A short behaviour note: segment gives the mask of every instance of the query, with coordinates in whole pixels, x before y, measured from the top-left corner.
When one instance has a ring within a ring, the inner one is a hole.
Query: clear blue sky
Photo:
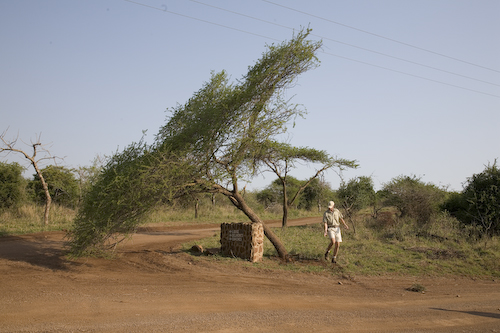
[[[416,175],[424,181],[461,191],[463,182],[500,156],[500,0],[391,0],[309,1],[273,0],[269,1],[209,0],[192,1],[144,0],[131,1],[119,0],[0,0],[0,133],[8,128],[7,139],[16,137],[28,143],[39,133],[53,155],[66,158],[58,164],[68,167],[89,166],[97,155],[109,155],[140,139],[145,129],[150,143],[168,115],[167,109],[183,103],[209,79],[211,71],[226,70],[234,80],[241,78],[265,50],[265,45],[291,39],[294,30],[309,26],[313,30],[311,38],[325,42],[319,56],[322,66],[301,76],[296,87],[289,92],[295,103],[303,104],[309,114],[286,133],[291,145],[315,147],[342,158],[359,160],[360,168],[343,173],[346,180],[359,176],[372,176],[377,189],[398,175]],[[249,188],[261,189],[274,179],[271,174],[255,178]],[[304,180],[314,172],[314,166],[302,166],[291,175]],[[325,178],[335,189],[339,183],[338,174],[329,171]],[[26,163],[12,154],[0,160]],[[29,149],[21,141],[17,148]]]

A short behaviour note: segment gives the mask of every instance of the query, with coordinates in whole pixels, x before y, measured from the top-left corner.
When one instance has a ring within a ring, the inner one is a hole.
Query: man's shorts
[[[334,239],[337,242],[342,242],[342,238],[341,234],[340,227],[329,227],[327,230],[328,235],[330,239]]]

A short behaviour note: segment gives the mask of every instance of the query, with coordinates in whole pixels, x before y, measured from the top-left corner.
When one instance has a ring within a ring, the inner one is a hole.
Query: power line
[[[210,21],[201,19],[171,11],[165,8],[161,8],[130,0],[122,0],[124,1],[156,10],[179,16],[190,19],[209,24],[243,33],[248,34],[255,36],[280,42],[281,40],[267,36],[250,32],[245,30],[235,28]],[[432,79],[426,78],[422,76],[412,74],[401,71],[388,68],[383,66],[372,64],[367,62],[361,61],[327,52],[323,52],[323,53],[343,59],[351,61],[356,62],[390,71],[422,79],[429,81],[438,83],[469,91],[494,97],[500,98],[500,96],[479,91],[455,85]],[[283,26],[270,22],[264,20],[258,19],[259,20],[268,23],[280,26],[289,29],[292,29],[288,27]],[[232,12],[239,15],[243,15],[251,18],[251,16],[246,15],[235,12]],[[191,1],[206,5],[198,1],[191,0]],[[461,76],[463,75],[451,73],[457,75]],[[476,80],[478,79],[470,78]],[[495,85],[497,84],[489,83]]]
[[[276,41],[280,41],[277,39],[273,38],[259,34],[254,33],[236,28],[205,20],[186,15],[171,11],[170,11],[165,8],[161,8],[149,5],[135,1],[129,0],[122,0],[124,1],[156,10],[160,11],[190,19],[209,24],[225,28],[239,32],[252,35],[259,37]]]
[[[319,16],[312,14],[299,10],[267,0],[261,0],[264,2],[306,15],[338,25],[361,32],[387,40],[403,45],[423,51],[443,57],[477,67],[496,72],[500,74],[500,71],[495,69],[490,68],[450,56],[417,46],[404,42],[364,30],[341,23]]]
[[[350,58],[334,54],[333,53],[323,52],[325,54],[336,57],[351,61],[378,68],[390,71],[409,76],[414,77],[433,82],[469,91],[497,98],[500,98],[500,96],[488,93],[483,92],[476,90],[440,81],[409,73],[397,70],[382,66]]]
[[[472,80],[488,84],[495,86],[500,87],[500,84],[498,84],[483,80],[460,74],[424,64],[388,54],[370,49],[358,46],[348,43],[337,40],[319,35],[311,33],[311,35],[322,39],[327,40],[344,45],[358,49],[387,57],[420,66],[438,71],[449,74],[458,76]],[[190,0],[190,1],[206,6],[210,7],[233,14],[248,18],[276,26],[284,28],[291,30],[295,30],[294,28],[283,25],[258,18],[245,14],[223,8],[195,0]]]

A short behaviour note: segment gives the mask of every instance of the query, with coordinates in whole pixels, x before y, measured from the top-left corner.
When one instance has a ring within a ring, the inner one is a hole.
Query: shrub
[[[464,198],[467,203],[468,218],[466,222],[479,226],[481,228],[484,235],[489,235],[500,234],[500,169],[497,167],[496,162],[492,165],[488,165],[483,172],[476,174],[469,178],[464,189],[463,194]]]
[[[432,216],[439,212],[439,208],[445,198],[445,191],[438,188],[432,184],[427,184],[421,181],[421,179],[414,176],[400,176],[395,178],[385,185],[383,189],[385,200],[385,205],[395,207],[399,210],[401,217],[407,217],[415,219],[417,223],[421,226],[431,221]]]
[[[25,190],[26,182],[22,176],[23,167],[16,163],[9,164],[0,162],[0,209],[14,207],[20,205],[25,198]]]

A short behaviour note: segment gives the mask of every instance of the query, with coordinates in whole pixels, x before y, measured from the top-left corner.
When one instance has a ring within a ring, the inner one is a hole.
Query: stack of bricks
[[[220,241],[221,245],[221,255],[238,257],[253,262],[259,261],[263,258],[264,235],[262,223],[223,223],[221,226],[221,237]]]

